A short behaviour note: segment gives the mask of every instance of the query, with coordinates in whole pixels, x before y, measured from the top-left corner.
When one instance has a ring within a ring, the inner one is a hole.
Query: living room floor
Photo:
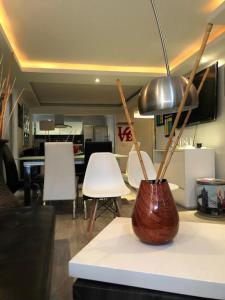
[[[82,198],[80,194],[78,203],[77,216],[75,220],[72,219],[72,205],[71,201],[58,201],[53,204],[55,208],[56,214],[55,239],[54,250],[53,267],[51,291],[51,300],[72,300],[72,288],[74,279],[69,277],[68,272],[68,261],[84,247],[89,241],[89,237],[87,231],[88,220],[84,220]],[[218,218],[202,215],[192,210],[187,210],[177,205],[181,222],[182,221],[220,223],[225,224],[225,217]],[[122,217],[131,217],[136,195],[133,192],[126,197],[122,199],[120,205]],[[94,228],[93,237],[96,235],[113,220],[112,212],[106,211],[103,215],[96,220]],[[88,201],[88,209],[90,212],[91,201]]]
[[[87,229],[88,220],[84,220],[82,203],[82,199],[80,198],[78,203],[77,216],[75,220],[72,219],[72,206],[70,201],[61,201],[54,204],[56,212],[55,240],[54,249],[53,267],[51,291],[51,300],[72,300],[72,287],[74,279],[69,277],[68,272],[68,261],[86,245],[89,241]],[[94,228],[93,237],[96,235],[113,220],[113,214],[108,211],[96,220]],[[134,203],[134,198],[132,201],[132,195],[129,195],[128,199],[121,199],[121,215],[124,217],[130,217]],[[90,211],[91,201],[88,201],[88,207]]]

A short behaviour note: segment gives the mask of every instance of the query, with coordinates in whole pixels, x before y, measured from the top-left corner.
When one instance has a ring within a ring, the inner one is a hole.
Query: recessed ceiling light
[[[96,78],[95,81],[96,83],[100,83],[100,79],[98,78]]]

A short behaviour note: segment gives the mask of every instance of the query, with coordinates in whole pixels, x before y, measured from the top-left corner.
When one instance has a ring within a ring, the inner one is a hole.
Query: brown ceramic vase
[[[132,216],[132,224],[134,232],[137,236],[142,242],[150,244],[159,245],[171,242],[177,233],[179,226],[179,218],[175,203],[169,186],[167,181],[165,179],[160,183],[154,183],[156,182],[151,180],[147,181],[142,179],[137,196]]]

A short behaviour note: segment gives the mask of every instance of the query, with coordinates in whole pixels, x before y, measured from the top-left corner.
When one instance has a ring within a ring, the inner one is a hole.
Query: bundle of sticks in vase
[[[21,91],[17,97],[12,108],[12,109],[9,114],[7,120],[6,119],[6,113],[9,102],[9,100],[16,82],[16,77],[12,78],[12,72],[13,54],[12,54],[9,60],[8,67],[4,71],[4,66],[3,55],[1,55],[0,62],[0,138],[3,138],[4,134],[6,131],[9,125],[12,116],[17,104],[21,98],[22,95],[24,90]]]
[[[185,119],[181,128],[177,136],[175,136],[176,129],[182,112],[186,102],[190,88],[193,83],[194,78],[200,63],[200,61],[206,47],[209,36],[212,29],[213,25],[208,23],[206,29],[199,52],[197,54],[196,60],[189,79],[178,109],[173,125],[164,153],[163,158],[161,162],[157,173],[156,182],[160,183],[163,179],[170,163],[171,159],[186,126],[191,114],[192,110],[193,109],[189,109],[186,115]],[[132,134],[136,151],[137,151],[138,156],[141,166],[143,174],[145,180],[149,180],[148,179],[147,173],[142,159],[141,154],[134,130],[129,113],[127,106],[125,97],[120,80],[118,78],[116,82],[124,110],[127,121],[131,129]],[[197,90],[198,96],[203,86],[209,72],[209,68],[207,68],[205,72],[201,82]]]

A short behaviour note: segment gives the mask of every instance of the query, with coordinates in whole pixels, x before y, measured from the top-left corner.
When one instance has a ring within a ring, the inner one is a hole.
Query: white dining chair
[[[127,176],[129,185],[134,188],[137,189],[139,188],[141,180],[144,180],[144,178],[142,170],[138,156],[136,151],[130,151],[129,153],[127,167]],[[142,159],[146,169],[147,175],[149,180],[155,180],[157,175],[155,168],[151,159],[149,155],[144,151],[140,151],[141,153]],[[169,183],[169,184],[171,191],[178,189],[179,187],[178,185],[171,183]]]
[[[44,183],[43,197],[44,205],[46,201],[69,200],[73,200],[73,218],[75,218],[76,209],[77,187],[77,182],[75,174],[75,169],[73,148],[73,144],[70,142],[50,142],[45,144],[45,160]]]
[[[126,168],[125,172],[122,172],[123,180],[124,178],[125,183],[129,183],[128,180],[128,173],[127,169],[128,165],[128,161],[127,159]],[[129,152],[136,151],[135,146],[135,144],[133,144],[130,150],[131,151]],[[139,142],[137,142],[139,148],[140,150],[141,143]],[[129,154],[128,155],[129,157]]]
[[[118,197],[126,195],[131,192],[125,184],[117,161],[113,153],[105,152],[101,152],[97,153],[93,153],[90,157],[87,167],[84,179],[83,186],[83,195],[84,195],[94,200],[90,219],[88,227],[88,231],[92,234],[95,219],[99,200],[112,200],[116,210],[112,210],[106,201],[106,207],[112,212],[118,216],[120,216],[119,206],[117,201]]]
[[[130,150],[130,152],[135,151],[136,151],[136,149],[135,144],[133,144]],[[137,142],[138,147],[140,148],[141,147],[141,143],[139,142]]]

